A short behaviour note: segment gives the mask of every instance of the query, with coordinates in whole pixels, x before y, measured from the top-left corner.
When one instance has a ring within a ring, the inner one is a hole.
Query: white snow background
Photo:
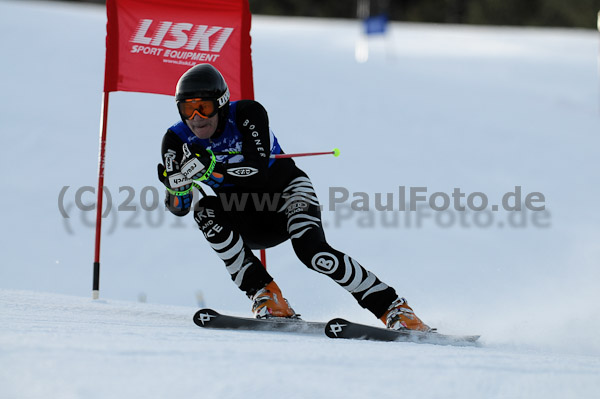
[[[393,23],[387,38],[370,40],[370,57],[367,63],[355,63],[354,52],[361,28],[358,22],[301,18],[254,17],[252,29],[255,96],[269,111],[271,125],[286,152],[326,151],[339,146],[342,156],[302,158],[296,162],[309,174],[326,209],[331,186],[369,194],[373,209],[375,193],[398,193],[398,186],[427,187],[429,193],[484,192],[493,205],[516,186],[545,195],[546,212],[438,213],[426,209],[416,224],[416,212],[323,212],[331,245],[348,253],[407,298],[420,317],[443,332],[481,334],[481,348],[469,348],[411,344],[337,341],[318,336],[201,330],[191,322],[200,291],[206,306],[238,315],[249,315],[249,302],[233,283],[189,216],[183,222],[160,210],[141,210],[141,192],[153,186],[163,195],[155,174],[162,134],[178,117],[172,96],[114,92],[110,98],[105,184],[112,195],[113,210],[104,221],[101,261],[101,300],[91,300],[95,211],[81,212],[74,204],[77,188],[96,185],[100,110],[104,71],[106,15],[103,7],[50,2],[0,1],[0,162],[2,173],[0,264],[0,398],[190,398],[286,397],[553,398],[594,398],[600,390],[600,303],[599,133],[598,31],[581,30],[486,27]],[[302,266],[287,243],[268,251],[268,268],[296,310],[308,321],[342,317],[375,325],[380,323],[331,280]],[[129,196],[122,186],[133,187],[136,212],[115,211]],[[59,193],[67,186],[62,205],[70,217],[65,219],[59,210]],[[82,202],[92,204],[96,197],[87,191]]]

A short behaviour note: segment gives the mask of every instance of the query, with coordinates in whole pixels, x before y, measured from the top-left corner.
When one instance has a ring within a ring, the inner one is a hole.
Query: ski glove
[[[198,182],[205,181],[210,179],[216,164],[216,158],[214,154],[211,150],[198,145],[192,144],[189,147],[186,142],[183,146],[183,150],[184,156],[181,162],[181,173],[188,179]]]
[[[170,212],[177,216],[185,216],[190,210],[193,198],[192,185],[192,180],[186,179],[176,166],[172,165],[171,170],[168,172],[163,164],[157,164],[158,179],[164,184],[166,188],[165,205]]]
[[[223,183],[224,178],[223,174],[216,172],[212,172],[207,179],[202,181],[204,183],[208,185],[214,189],[220,187]]]
[[[163,164],[158,164],[157,167],[158,176],[159,180],[163,183],[169,192],[174,195],[184,195],[191,191],[193,182],[189,179],[184,176],[174,164],[170,171],[168,171]]]

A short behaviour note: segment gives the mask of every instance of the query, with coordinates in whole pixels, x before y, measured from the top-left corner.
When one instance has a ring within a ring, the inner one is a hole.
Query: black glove
[[[185,178],[178,167],[171,167],[171,171],[167,171],[163,164],[157,164],[158,179],[165,185],[166,189],[165,205],[175,216],[184,216],[190,211],[193,198],[192,188],[192,184],[191,180]]]
[[[183,145],[183,150],[184,156],[181,162],[181,173],[188,179],[195,181],[203,181],[209,179],[213,171],[216,164],[216,160],[215,156],[211,150],[208,150],[201,146],[193,144],[189,146],[187,143]]]
[[[171,171],[167,171],[163,164],[157,164],[158,179],[164,184],[168,191],[175,195],[184,195],[191,190],[192,186],[192,181],[184,176],[179,170],[179,168],[174,167]]]

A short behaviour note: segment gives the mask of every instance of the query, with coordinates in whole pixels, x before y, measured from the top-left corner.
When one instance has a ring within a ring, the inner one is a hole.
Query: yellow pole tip
[[[334,148],[333,153],[334,157],[338,157],[340,154],[340,150],[338,148]]]

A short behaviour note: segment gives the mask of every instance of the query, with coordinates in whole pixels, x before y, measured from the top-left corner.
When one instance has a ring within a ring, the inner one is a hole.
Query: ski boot
[[[260,319],[275,317],[294,318],[300,318],[289,305],[287,301],[283,296],[275,281],[270,281],[266,286],[255,293],[251,298],[253,302],[252,309],[255,318]]]
[[[379,319],[385,324],[387,328],[395,330],[402,330],[404,329],[431,332],[435,330],[426,325],[417,317],[409,306],[404,298],[397,298],[390,306],[384,315]]]

